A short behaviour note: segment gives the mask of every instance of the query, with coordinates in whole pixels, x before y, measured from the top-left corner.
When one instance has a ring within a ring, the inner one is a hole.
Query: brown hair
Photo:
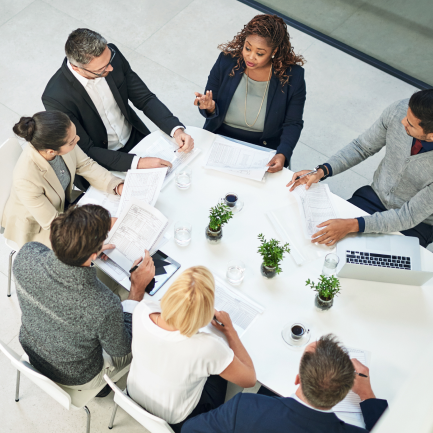
[[[184,271],[169,288],[161,300],[162,318],[170,325],[179,330],[181,334],[190,337],[197,333],[199,329],[209,324],[214,315],[215,284],[213,275],[206,267],[200,266],[194,266]]]
[[[344,399],[347,394],[353,386],[355,377],[354,368],[346,349],[345,350],[331,333],[322,337],[318,340],[314,351],[305,351],[301,359],[299,372],[302,392],[310,404],[317,408],[321,408],[326,409],[331,408]]]
[[[13,128],[13,132],[20,137],[31,143],[37,150],[43,150],[50,149],[58,152],[61,147],[66,144],[69,129],[71,126],[71,122],[69,118],[65,113],[58,111],[43,111],[35,114],[31,117],[21,117],[18,123],[15,124]]]
[[[55,218],[51,224],[50,239],[53,251],[59,260],[68,265],[73,266],[80,266],[88,260],[91,255],[98,252],[101,248],[107,236],[111,226],[111,220],[109,212],[101,206],[88,204],[80,207],[72,206],[64,213]]]
[[[276,15],[257,15],[235,36],[233,40],[227,43],[218,45],[218,48],[222,50],[225,55],[230,55],[237,58],[237,63],[229,75],[234,76],[235,71],[240,68],[243,61],[243,57],[242,53],[246,38],[251,35],[256,35],[265,38],[273,50],[277,49],[275,56],[272,60],[274,72],[283,86],[288,83],[290,77],[286,74],[286,70],[292,65],[302,65],[306,62],[303,57],[295,54],[292,46],[290,42],[290,36],[285,23],[281,18]]]

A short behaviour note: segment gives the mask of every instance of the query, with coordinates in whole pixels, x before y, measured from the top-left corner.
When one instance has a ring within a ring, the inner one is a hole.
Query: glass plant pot
[[[261,274],[265,277],[269,279],[274,277],[277,275],[276,268],[274,267],[268,267],[263,264],[265,263],[262,263],[261,266]]]
[[[323,311],[329,310],[333,305],[333,298],[329,300],[324,300],[318,295],[320,294],[316,294],[315,301],[315,306],[319,309]]]
[[[207,226],[205,231],[205,235],[209,243],[214,244],[219,244],[223,235],[222,229],[221,227],[219,231],[213,231]]]

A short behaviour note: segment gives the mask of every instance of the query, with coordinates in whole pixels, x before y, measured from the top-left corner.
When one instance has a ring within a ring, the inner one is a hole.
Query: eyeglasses
[[[104,74],[109,65],[111,64],[115,56],[116,52],[115,50],[109,47],[110,51],[112,52],[112,56],[108,64],[103,68],[101,72],[99,72],[99,73],[88,70],[84,68],[78,67],[79,68],[94,75],[98,77],[102,77]]]

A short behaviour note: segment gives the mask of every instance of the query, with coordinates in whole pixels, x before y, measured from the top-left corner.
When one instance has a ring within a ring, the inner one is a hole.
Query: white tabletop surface
[[[264,212],[296,202],[285,185],[291,180],[292,172],[286,169],[278,173],[266,174],[266,181],[262,183],[202,168],[204,155],[215,137],[213,133],[190,126],[186,131],[195,139],[195,147],[203,151],[192,163],[192,186],[187,190],[179,190],[173,181],[162,190],[155,206],[169,219],[168,231],[172,232],[175,221],[184,219],[192,223],[192,240],[188,247],[177,246],[173,238],[161,249],[183,265],[180,271],[194,265],[205,265],[216,275],[224,279],[228,261],[233,258],[241,259],[246,265],[245,280],[235,289],[247,295],[265,307],[264,313],[241,338],[253,360],[259,381],[282,396],[290,396],[296,388],[294,382],[303,349],[292,349],[282,340],[281,331],[286,324],[302,321],[311,329],[313,339],[332,331],[346,346],[371,351],[370,372],[373,389],[378,398],[393,399],[415,362],[423,354],[423,345],[430,343],[433,329],[433,288],[431,284],[419,287],[345,279],[341,279],[342,290],[329,311],[323,312],[314,307],[315,292],[304,285],[308,278],[317,279],[322,269],[323,257],[298,267],[289,254],[282,263],[282,273],[271,280],[264,278],[260,272],[261,257],[257,252],[259,241],[256,236],[262,232],[267,239],[279,237]],[[221,244],[210,246],[205,237],[209,211],[228,192],[236,192],[244,202],[244,207],[224,228]],[[335,196],[339,212],[346,217],[362,216],[364,212],[342,199]],[[138,154],[160,136],[168,137],[160,130],[149,135],[130,152]],[[433,269],[433,254],[421,247],[423,269]],[[155,296],[158,301],[170,284],[166,284]]]

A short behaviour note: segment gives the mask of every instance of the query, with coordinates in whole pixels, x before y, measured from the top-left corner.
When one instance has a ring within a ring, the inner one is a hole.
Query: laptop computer
[[[339,258],[339,264],[337,268],[337,277],[346,278],[420,286],[433,278],[433,272],[423,271],[421,265],[419,238],[396,235],[370,234],[357,234],[348,236],[337,243],[337,254]]]

